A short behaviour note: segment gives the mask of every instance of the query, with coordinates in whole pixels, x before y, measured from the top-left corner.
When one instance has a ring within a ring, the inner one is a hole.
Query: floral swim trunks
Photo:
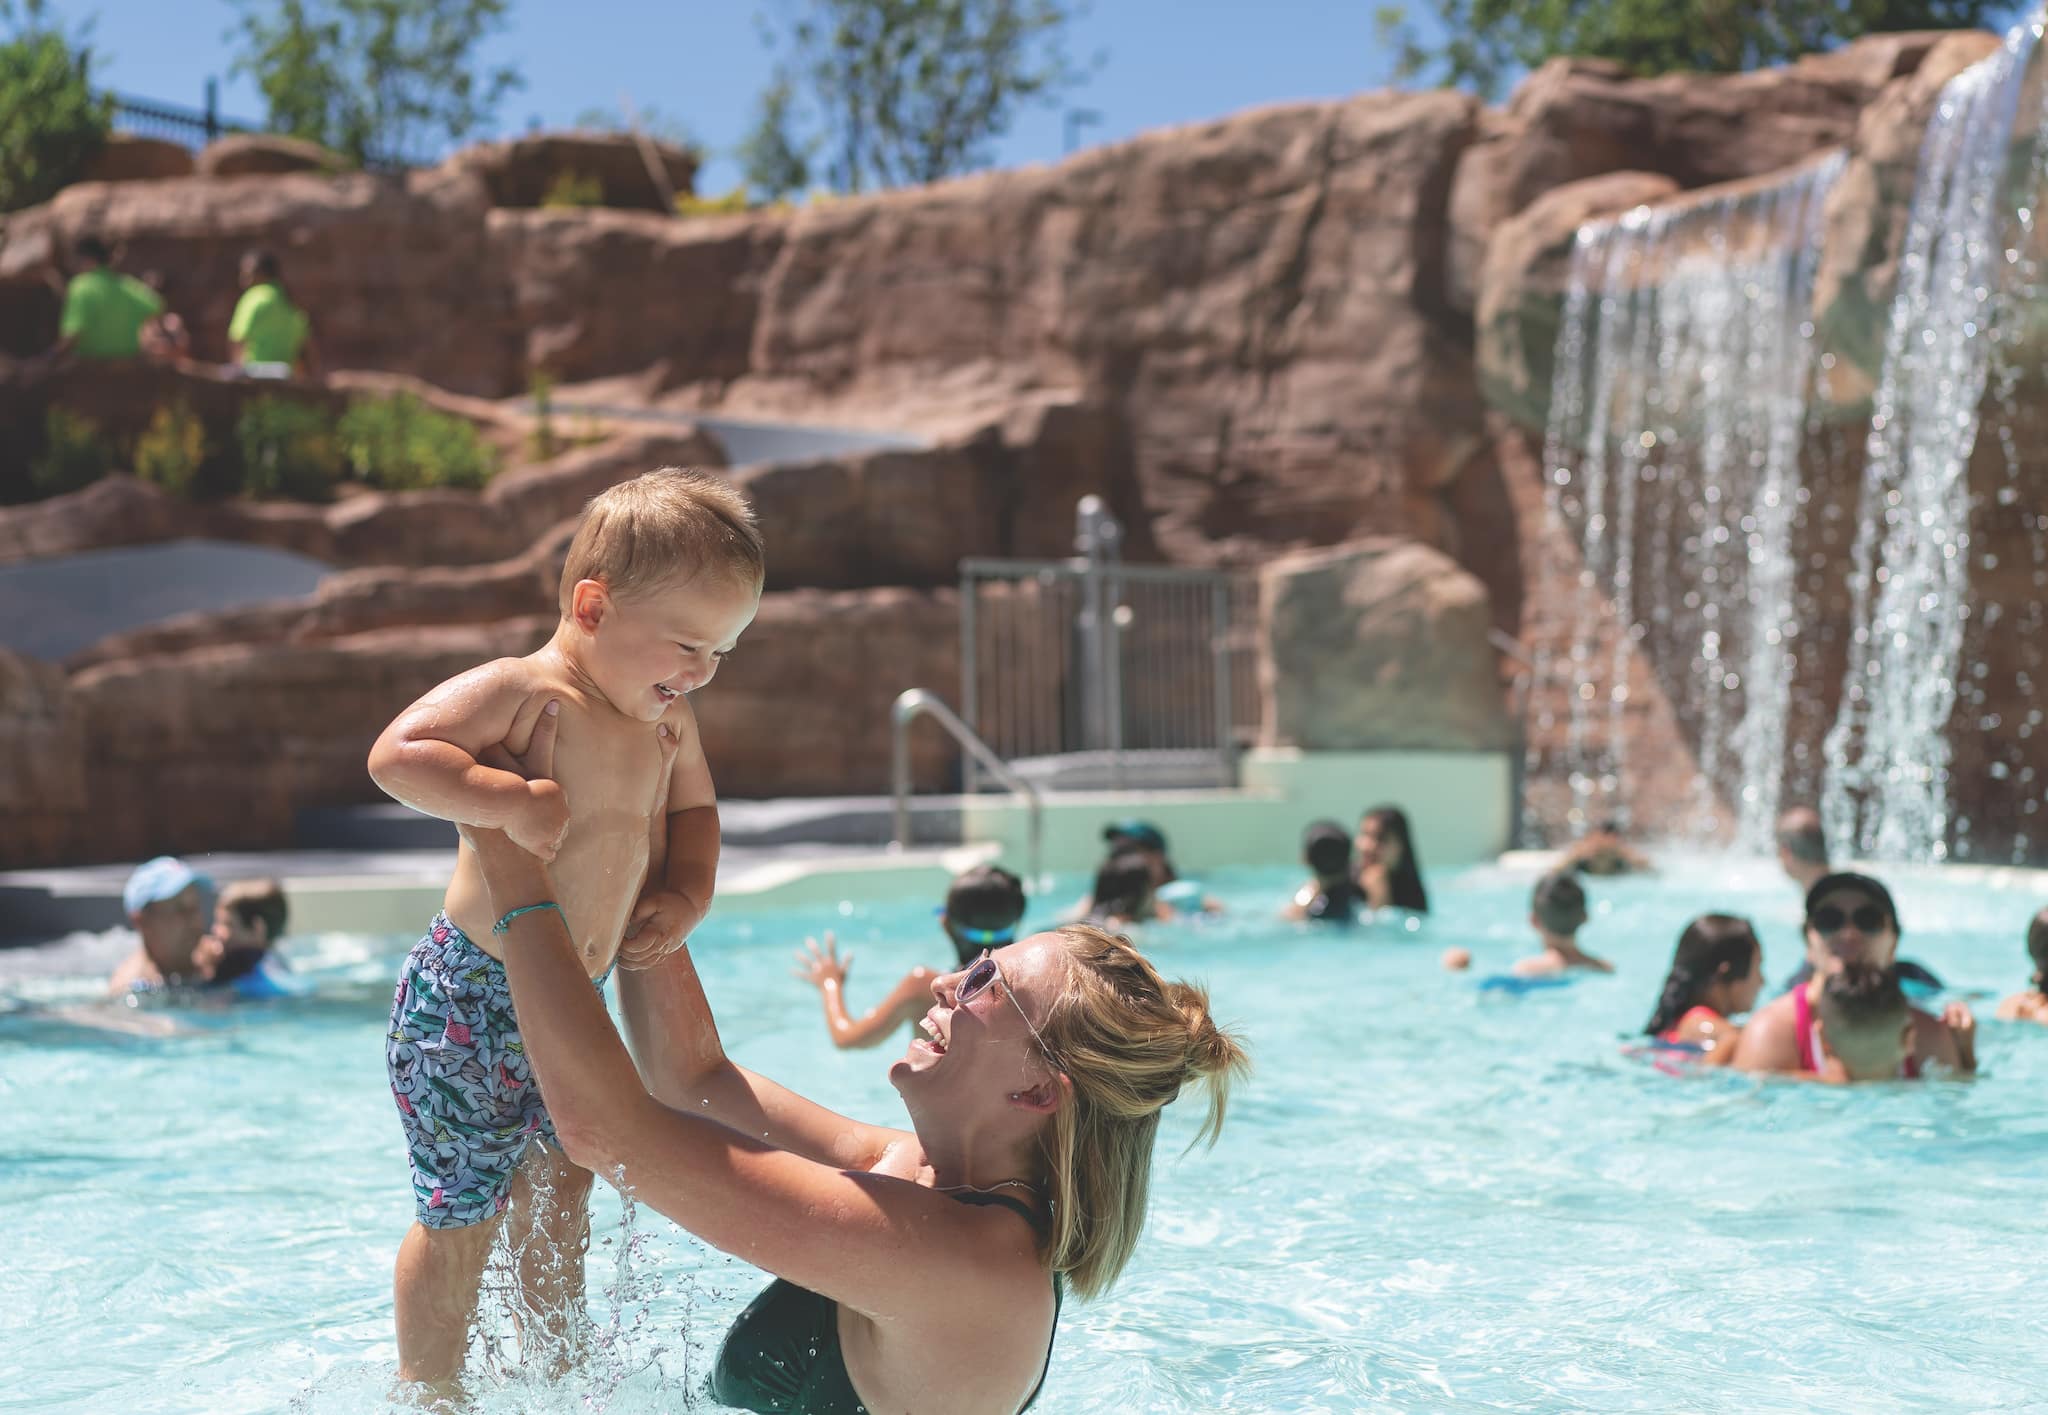
[[[481,950],[443,915],[437,915],[429,930],[408,955],[396,990],[387,1040],[387,1071],[406,1138],[417,1219],[430,1228],[461,1228],[491,1219],[504,1211],[518,1163],[535,1140],[560,1148],[524,1049],[503,964]]]

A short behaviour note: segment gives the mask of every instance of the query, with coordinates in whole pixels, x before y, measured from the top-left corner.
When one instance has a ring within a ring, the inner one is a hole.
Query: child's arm
[[[682,944],[702,921],[712,901],[721,842],[715,792],[692,711],[685,699],[673,708],[661,728],[674,742],[666,807],[666,850],[661,879],[649,879],[628,923],[619,961],[623,967],[638,969],[651,967]]]
[[[853,954],[838,955],[834,933],[826,931],[822,952],[814,939],[806,939],[805,948],[796,952],[796,975],[820,989],[828,1029],[836,1048],[868,1048],[889,1039],[903,1026],[923,1016],[935,1002],[930,987],[936,975],[929,967],[912,968],[880,1003],[858,1020],[852,1018],[844,1002],[843,985]]]
[[[373,744],[368,763],[372,779],[394,799],[426,814],[463,824],[504,830],[520,846],[544,860],[555,857],[570,816],[560,786],[550,779],[525,780],[518,774],[481,764],[478,755],[503,742],[516,753],[524,750],[543,711],[557,710],[535,689],[524,661],[504,658],[457,676],[426,694],[391,723]]]

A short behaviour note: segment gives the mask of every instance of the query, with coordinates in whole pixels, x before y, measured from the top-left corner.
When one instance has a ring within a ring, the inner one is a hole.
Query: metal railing
[[[892,706],[892,768],[893,824],[892,849],[901,850],[909,846],[911,833],[909,801],[912,791],[908,735],[910,726],[918,716],[929,716],[948,732],[965,753],[985,767],[991,775],[1025,800],[1028,819],[1027,878],[1034,888],[1039,878],[1042,853],[1042,801],[1038,790],[1004,763],[942,699],[922,689],[910,689],[899,695]]]
[[[204,108],[196,109],[168,101],[109,91],[116,130],[168,140],[196,149],[228,134],[264,134],[271,130],[262,122],[224,117],[218,109],[218,80],[207,79]],[[387,153],[373,153],[366,155],[363,166],[370,171],[400,171],[409,165],[402,157]]]
[[[1233,785],[1239,746],[1257,730],[1256,588],[1250,577],[1221,571],[1122,563],[1120,528],[1097,497],[1087,497],[1077,509],[1076,557],[1057,561],[969,559],[961,561],[962,715],[998,756],[1030,776],[1077,787]],[[969,793],[980,786],[971,768],[964,776]]]
[[[218,81],[209,79],[206,85],[205,108],[195,109],[156,99],[110,92],[118,128],[191,146],[202,146],[225,134],[261,131],[261,124],[223,117],[218,110]]]

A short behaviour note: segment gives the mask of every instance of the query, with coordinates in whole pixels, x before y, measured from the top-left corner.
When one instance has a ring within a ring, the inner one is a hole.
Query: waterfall
[[[2016,198],[2008,191],[2015,122],[2041,23],[2039,16],[2011,30],[2001,50],[1948,83],[1922,142],[1878,389],[1873,401],[1852,557],[1850,650],[1838,718],[1827,736],[1823,811],[1837,853],[1889,859],[1945,859],[1958,828],[1951,809],[1952,717],[1956,714],[1970,616],[1971,496],[1967,475],[1994,360],[2000,315],[2012,313],[2007,283],[2023,252],[2007,243],[2016,227],[2031,235],[2031,191]],[[2046,106],[2033,117],[2037,153],[2048,116]]]
[[[1699,747],[1701,769],[1689,815],[1693,835],[1711,834],[1719,819],[1717,784],[1731,783],[1741,843],[1764,847],[1778,809],[1796,636],[1793,529],[1804,500],[1798,459],[1808,429],[1818,349],[1810,317],[1824,203],[1844,163],[1836,152],[1771,185],[1587,224],[1578,234],[1556,347],[1556,371],[1543,452],[1551,517],[1578,546],[1576,627],[1566,663],[1540,658],[1536,671],[1562,690],[1569,715],[1562,758],[1549,766],[1569,787],[1574,824],[1628,815],[1630,672],[1662,671],[1666,694]]]

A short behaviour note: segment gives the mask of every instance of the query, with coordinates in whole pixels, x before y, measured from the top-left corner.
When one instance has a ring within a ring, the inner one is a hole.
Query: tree
[[[458,140],[488,125],[501,99],[524,82],[512,66],[485,68],[476,52],[483,39],[503,27],[509,0],[240,0],[240,24],[227,38],[241,42],[232,72],[252,74],[268,102],[268,122],[279,131],[321,143],[359,162],[408,162],[432,158],[443,140]]]
[[[9,35],[0,45],[0,211],[11,211],[40,203],[77,178],[104,143],[111,124],[112,100],[105,94],[94,95],[89,79],[91,56],[88,29],[68,36],[46,18],[44,0],[0,0],[0,21]]]
[[[778,76],[760,96],[756,122],[737,150],[748,189],[769,200],[804,191],[811,183],[810,160],[816,144],[802,142],[793,133],[794,94],[787,76]]]
[[[1004,133],[1023,104],[1052,101],[1086,77],[1069,62],[1064,43],[1067,28],[1080,11],[1073,0],[785,0],[784,61],[763,100],[762,117],[749,144],[759,137],[763,172],[786,177],[809,165],[786,160],[807,153],[795,123],[797,97],[806,99],[827,159],[824,177],[838,190],[934,181],[987,163],[992,139]]]
[[[1397,79],[1431,75],[1444,85],[1465,87],[1493,99],[1514,75],[1559,55],[1613,59],[1638,75],[1675,71],[1732,72],[1780,63],[1875,32],[1975,27],[2012,10],[2011,0],[1421,0],[1445,37],[1432,45],[1416,30],[1404,5],[1384,6],[1377,14],[1382,40],[1395,46]]]

